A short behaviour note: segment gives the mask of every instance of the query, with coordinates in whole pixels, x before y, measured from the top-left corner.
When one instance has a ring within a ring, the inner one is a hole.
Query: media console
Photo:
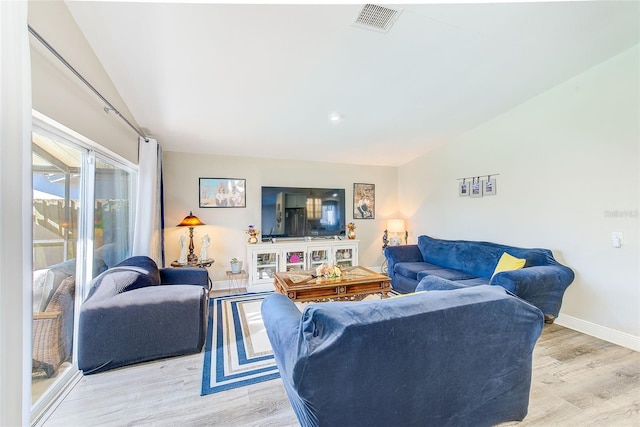
[[[274,290],[274,273],[301,270],[312,270],[323,263],[331,263],[343,267],[358,266],[358,240],[340,240],[318,239],[316,240],[284,240],[273,243],[246,244],[249,277],[247,287],[247,292],[254,292]]]

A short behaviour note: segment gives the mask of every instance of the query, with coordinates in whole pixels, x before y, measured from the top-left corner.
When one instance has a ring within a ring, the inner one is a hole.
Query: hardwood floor
[[[640,353],[557,325],[546,325],[543,332],[534,349],[532,384],[528,416],[520,423],[505,423],[501,426],[568,426],[575,427],[590,426],[635,427],[640,426]]]
[[[156,361],[83,377],[45,423],[44,427],[126,426],[298,426],[280,379],[200,397],[203,353],[194,355]],[[567,426],[571,427],[594,426],[633,427],[640,426],[640,353],[591,337],[557,325],[546,325],[534,351],[533,374],[529,412],[524,421],[504,423],[500,426]]]

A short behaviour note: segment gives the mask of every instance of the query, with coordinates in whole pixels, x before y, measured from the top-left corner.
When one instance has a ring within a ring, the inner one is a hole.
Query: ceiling
[[[408,4],[392,6],[404,9],[387,34],[352,26],[361,5],[297,4],[238,4],[70,1],[67,6],[142,130],[159,141],[165,151],[174,151],[399,166],[458,136],[595,65],[639,43],[639,1]],[[339,113],[343,120],[332,122],[328,117],[331,112]]]

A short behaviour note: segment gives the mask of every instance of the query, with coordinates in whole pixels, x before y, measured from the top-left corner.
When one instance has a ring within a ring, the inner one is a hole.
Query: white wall
[[[207,225],[195,228],[195,252],[199,255],[201,246],[200,238],[208,233],[212,241],[208,252],[216,261],[210,271],[212,281],[226,280],[225,271],[229,269],[229,261],[233,256],[246,261],[246,246],[247,236],[244,231],[250,223],[260,228],[261,218],[261,186],[344,188],[346,199],[346,220],[355,222],[357,226],[356,233],[359,244],[359,256],[360,266],[380,267],[384,259],[382,252],[382,235],[387,219],[396,215],[397,197],[397,167],[366,166],[316,162],[262,159],[254,159],[246,157],[230,157],[174,152],[164,152],[163,159],[165,206],[165,247],[167,264],[179,257],[178,241],[181,234],[187,231],[182,227],[174,227],[191,211]],[[247,208],[198,208],[198,182],[200,177],[245,178],[247,187]],[[374,220],[353,220],[353,183],[372,183],[376,185],[376,216]]]
[[[51,118],[132,162],[138,164],[138,134],[112,112],[107,114],[103,109],[106,105],[39,42],[30,35],[32,76],[33,108]],[[62,1],[29,1],[28,24],[43,38],[94,87],[131,122],[135,122],[107,74]]]
[[[520,246],[550,248],[560,262],[569,266],[576,272],[576,279],[566,292],[559,322],[640,350],[639,223],[640,130],[639,83],[639,50],[636,46],[510,111],[415,161],[401,167],[399,172],[400,204],[404,214],[410,217],[411,228],[439,238],[479,239]],[[457,195],[457,178],[497,173],[497,195],[483,198],[462,198]],[[612,248],[610,238],[611,231],[624,232],[624,245],[619,249]]]

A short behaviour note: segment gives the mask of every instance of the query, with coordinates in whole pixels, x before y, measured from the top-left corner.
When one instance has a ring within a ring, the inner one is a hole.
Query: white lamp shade
[[[388,232],[393,233],[401,233],[405,231],[405,229],[404,220],[400,219],[391,219],[387,220],[387,228]]]

